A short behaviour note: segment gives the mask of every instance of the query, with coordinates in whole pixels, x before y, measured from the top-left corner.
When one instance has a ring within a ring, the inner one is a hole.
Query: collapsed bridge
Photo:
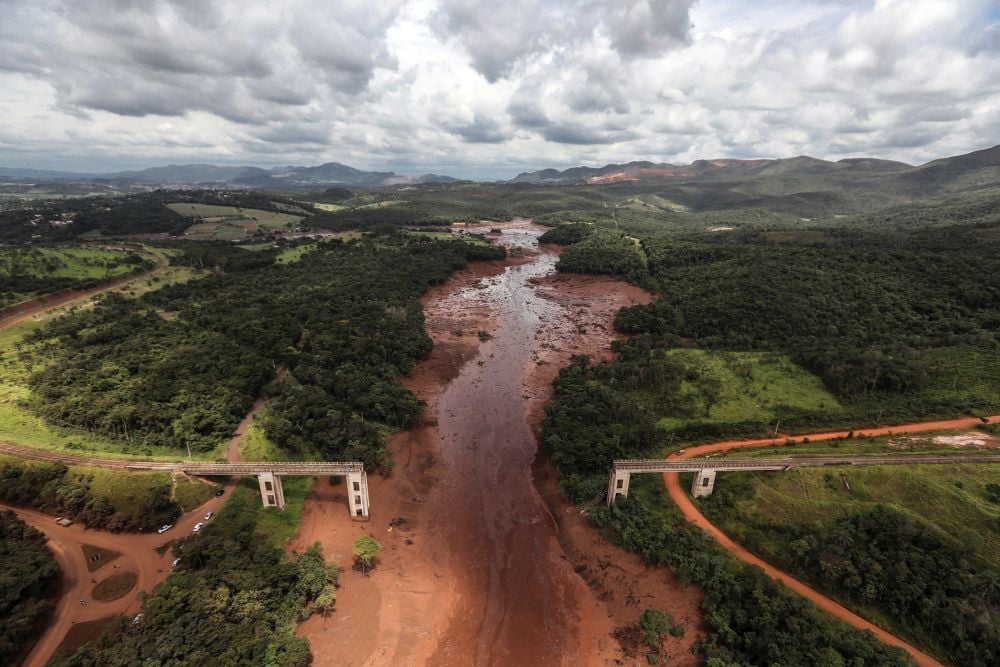
[[[696,498],[711,495],[713,490],[717,473],[723,471],[782,471],[800,467],[905,465],[930,464],[1000,463],[1000,456],[979,455],[931,456],[909,455],[905,456],[774,458],[740,459],[711,459],[680,461],[672,461],[664,459],[636,460],[614,460],[609,479],[607,493],[607,504],[612,505],[618,496],[627,497],[631,475],[641,473],[696,472],[690,493]]]

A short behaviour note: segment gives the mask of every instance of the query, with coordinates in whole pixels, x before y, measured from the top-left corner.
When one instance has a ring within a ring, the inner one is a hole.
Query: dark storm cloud
[[[285,3],[280,12],[261,12],[241,2],[204,2],[100,0],[43,0],[35,4],[4,2],[5,18],[0,33],[0,67],[25,72],[48,80],[56,91],[60,106],[95,109],[128,116],[177,115],[200,109],[237,122],[259,122],[273,118],[268,101],[280,106],[308,104],[317,95],[305,93],[305,88],[276,84],[283,79],[295,80],[305,72],[313,79],[312,89],[323,86],[336,94],[353,95],[365,89],[376,68],[395,65],[386,49],[385,32],[401,2],[382,2],[374,10],[358,0],[333,4],[308,1]],[[276,91],[258,96],[262,88]]]

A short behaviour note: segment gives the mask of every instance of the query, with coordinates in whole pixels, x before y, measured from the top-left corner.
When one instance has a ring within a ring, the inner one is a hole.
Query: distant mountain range
[[[0,177],[60,181],[79,180],[83,179],[157,185],[209,185],[296,189],[337,186],[372,187],[429,183],[448,183],[460,180],[449,176],[433,174],[410,176],[387,172],[363,171],[334,161],[313,167],[291,166],[266,169],[250,166],[221,166],[206,164],[171,165],[140,170],[109,173],[83,173],[0,167]]]
[[[682,166],[641,161],[624,164],[610,164],[599,168],[575,167],[561,171],[550,169],[522,173],[508,182],[550,185],[568,185],[572,184],[595,185],[633,181],[673,181],[744,180],[753,178],[818,176],[893,175],[916,182],[936,181],[942,177],[953,178],[963,173],[1000,167],[1000,146],[960,156],[936,160],[917,167],[900,162],[870,158],[852,158],[833,162],[805,156],[783,159],[738,160],[734,159],[700,160]]]
[[[699,183],[709,187],[737,182],[744,183],[743,194],[774,195],[806,194],[844,187],[891,192],[901,196],[922,193],[926,187],[939,191],[1000,182],[1000,146],[963,155],[936,160],[920,166],[873,158],[843,159],[835,162],[804,156],[782,159],[727,159],[699,160],[685,166],[641,161],[595,167],[580,166],[563,170],[549,169],[522,173],[506,182],[516,184],[553,185],[601,185],[621,183],[664,184]],[[360,170],[337,162],[330,162],[316,166],[291,166],[268,169],[251,166],[220,166],[209,164],[172,165],[112,173],[81,173],[0,167],[0,178],[68,182],[89,180],[113,187],[126,185],[144,188],[170,185],[212,187],[272,188],[280,190],[305,190],[339,186],[365,188],[434,183],[450,184],[460,179],[434,174],[410,176],[389,172]]]

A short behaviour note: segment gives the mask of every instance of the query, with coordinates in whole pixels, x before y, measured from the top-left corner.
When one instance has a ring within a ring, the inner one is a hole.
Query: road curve
[[[670,496],[687,519],[711,535],[725,550],[746,563],[760,567],[767,575],[808,599],[820,608],[857,629],[870,631],[883,643],[901,648],[908,652],[915,663],[921,667],[942,667],[943,663],[901,639],[866,620],[837,602],[760,558],[734,541],[702,514],[680,484],[678,472],[669,472],[662,475]],[[849,435],[849,430],[787,437],[734,441],[726,441],[690,447],[682,454],[673,456],[673,460],[684,460],[707,454],[737,449],[767,447],[789,439],[799,442],[806,436],[812,441],[837,439]],[[985,422],[980,418],[964,418],[956,420],[925,422],[853,431],[856,436],[872,436],[951,429],[971,428]],[[1000,414],[986,419],[990,423],[1000,422]]]
[[[57,560],[61,571],[60,596],[53,616],[43,633],[26,658],[23,667],[41,667],[51,659],[73,624],[121,614],[136,614],[141,605],[137,592],[150,592],[168,576],[173,555],[169,549],[161,555],[156,552],[156,547],[171,540],[187,536],[207,511],[218,512],[235,484],[228,483],[223,496],[215,497],[180,518],[168,533],[115,533],[87,528],[78,523],[68,527],[58,526],[53,515],[0,503],[0,508],[14,511],[22,520],[45,534],[48,539],[47,545]],[[137,572],[137,586],[126,596],[110,602],[97,602],[91,595],[95,579],[99,581],[120,569]],[[82,548],[84,543],[122,553],[112,567],[104,566],[93,574],[88,571]],[[80,605],[80,600],[86,600],[87,605]]]

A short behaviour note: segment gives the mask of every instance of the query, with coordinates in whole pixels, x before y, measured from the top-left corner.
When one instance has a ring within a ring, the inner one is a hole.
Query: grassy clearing
[[[93,572],[112,562],[121,556],[119,552],[90,545],[84,544],[82,550],[87,562],[87,568],[89,572]]]
[[[282,449],[268,438],[265,430],[259,425],[266,414],[266,410],[257,414],[256,418],[247,429],[240,446],[240,454],[243,461],[312,461],[323,460],[322,454],[318,451],[313,451],[306,454],[292,454]]]
[[[712,422],[771,421],[783,407],[834,412],[842,410],[840,404],[825,388],[819,379],[793,363],[784,355],[759,352],[728,352],[693,349],[677,349],[666,352],[668,356],[683,363],[689,371],[681,387],[682,394],[695,404],[701,419]],[[657,423],[660,428],[669,429],[683,425],[686,419],[666,416]]]
[[[259,508],[259,517],[256,529],[264,534],[275,544],[283,544],[294,536],[298,530],[305,500],[316,482],[316,477],[282,477],[282,486],[287,506],[283,510]],[[260,506],[260,494],[256,478],[244,478],[238,487],[231,502],[236,501]]]
[[[94,587],[92,593],[92,597],[96,600],[102,602],[112,601],[121,598],[134,588],[138,579],[138,575],[134,572],[126,571],[111,575],[97,583]]]
[[[77,466],[70,466],[67,479],[89,488],[92,494],[107,498],[116,511],[129,515],[141,511],[149,496],[164,488],[171,488],[171,474],[167,472],[129,472],[115,469]]]
[[[349,208],[348,206],[339,204],[329,203],[313,203],[312,206],[317,209],[325,211],[333,212]]]
[[[735,485],[739,498],[730,519],[722,519],[722,527],[739,541],[749,532],[754,533],[754,541],[771,553],[786,549],[779,531],[759,530],[758,526],[788,523],[811,524],[825,530],[846,514],[870,509],[879,504],[886,504],[920,522],[944,532],[994,566],[1000,566],[1000,505],[988,501],[985,490],[986,483],[996,483],[999,474],[995,465],[957,465],[905,466],[823,469],[799,469],[778,473],[723,473],[717,483],[717,487]]]
[[[206,502],[214,496],[214,486],[205,483],[196,479],[181,476],[174,479],[173,497],[182,508],[184,512],[191,511]]]

